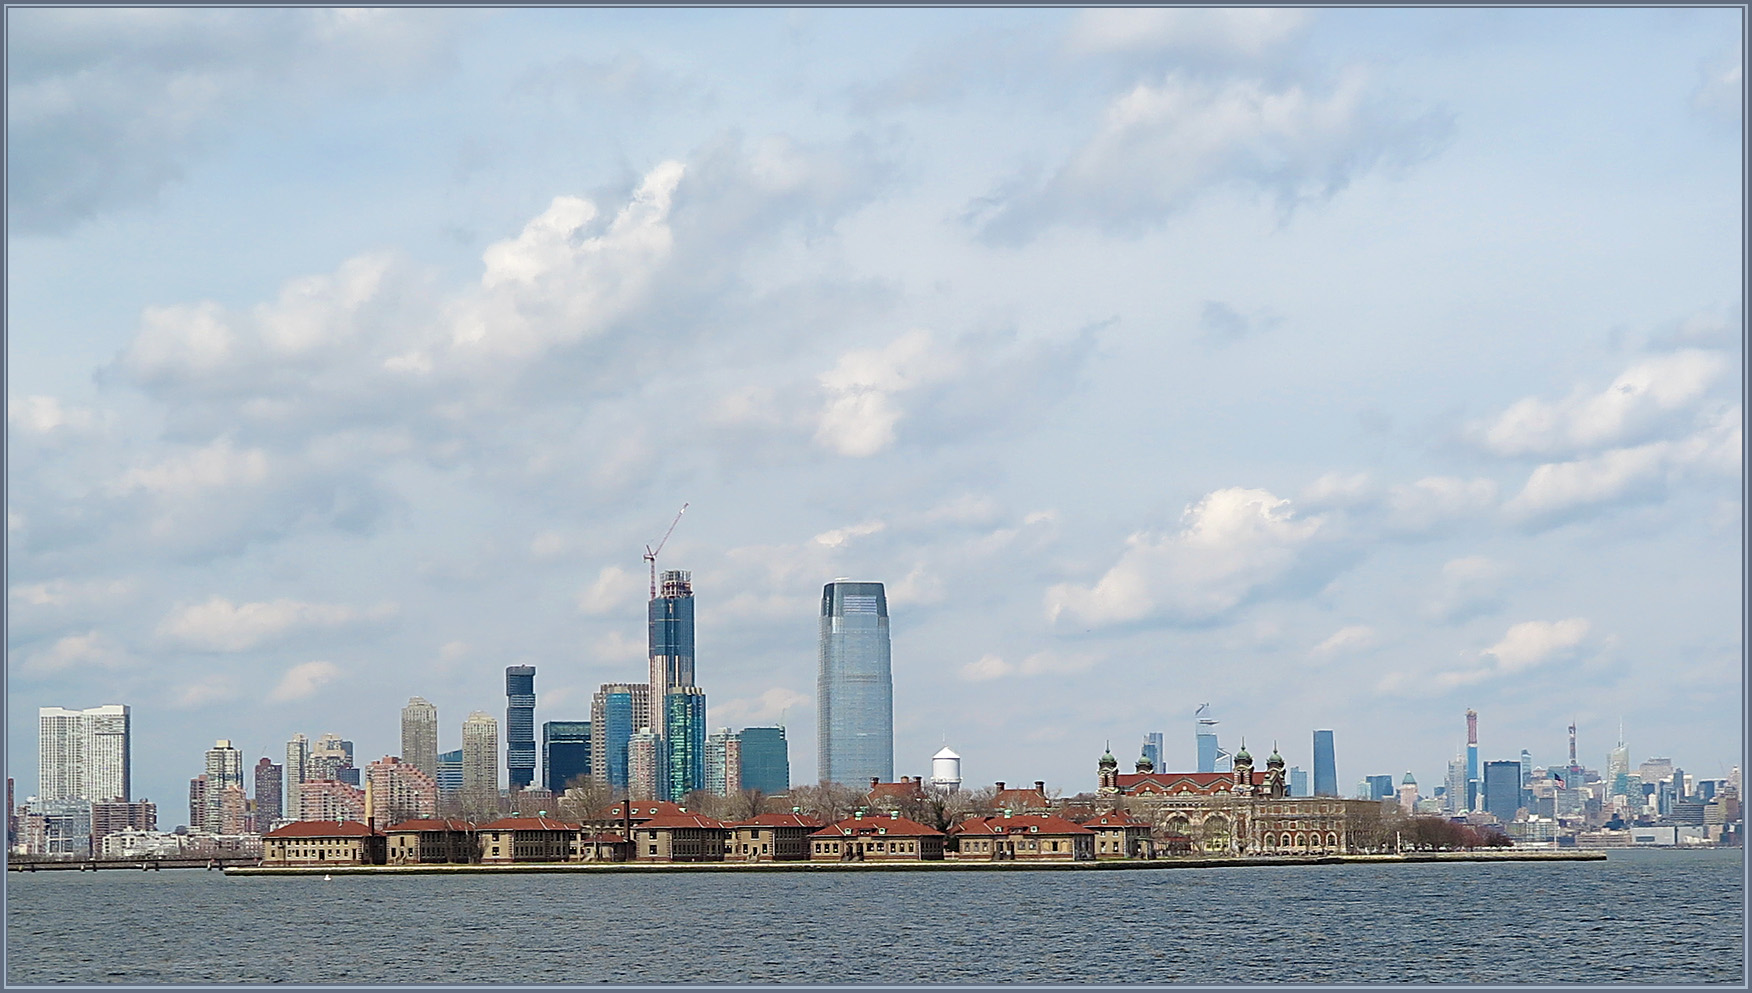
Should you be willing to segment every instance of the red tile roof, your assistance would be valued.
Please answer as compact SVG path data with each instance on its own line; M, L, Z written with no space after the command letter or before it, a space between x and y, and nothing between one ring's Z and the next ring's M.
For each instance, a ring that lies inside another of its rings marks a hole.
M918 799L924 796L922 784L918 778L903 777L903 781L891 783L874 782L866 795L871 800L881 797L890 797L898 799Z
M931 836L942 837L944 833L906 818L882 816L844 818L813 833L810 837L829 838L849 836Z
M615 833L597 833L581 837L582 841L594 843L615 843L613 844L625 843L627 839L622 835Z
M661 816L670 816L688 813L682 806L668 801L631 801L631 819L635 821L647 818ZM617 802L596 816L596 820L622 820L626 814L626 804Z
M679 829L698 828L724 830L728 828L724 823L698 814L687 813L653 818L636 825L640 830L657 829Z
M508 817L485 824L477 825L475 831L576 831L580 828L579 824L541 817Z
M1116 781L1121 793L1149 792L1210 794L1232 790L1236 782L1235 775L1231 772L1195 773L1153 773L1117 774Z
M1151 821L1136 817L1127 812L1115 812L1088 819L1083 822L1086 827L1100 826L1105 827L1112 827L1151 826Z
M395 832L455 831L470 832L476 830L476 825L468 821L447 818L443 819L419 818L404 821L383 829L384 833Z
M297 821L264 834L263 839L286 838L332 838L336 837L353 838L373 836L379 834L364 823L353 821Z
M1049 815L1025 815L977 817L963 822L955 828L957 834L1003 835L1020 833L1058 835L1089 835L1095 833L1087 828L1060 817Z
M823 821L810 815L803 815L792 813L767 813L751 818L731 823L727 826L734 828L746 826L755 827L800 827L815 830L823 827Z

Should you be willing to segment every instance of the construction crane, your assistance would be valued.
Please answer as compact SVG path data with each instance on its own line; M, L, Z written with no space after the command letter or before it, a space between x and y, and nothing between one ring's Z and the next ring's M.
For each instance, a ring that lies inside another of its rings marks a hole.
M650 571L650 599L656 599L657 591L656 571L655 566L656 558L679 522L689 504L684 502L662 539L658 541L655 549L647 543L643 557L649 563Z

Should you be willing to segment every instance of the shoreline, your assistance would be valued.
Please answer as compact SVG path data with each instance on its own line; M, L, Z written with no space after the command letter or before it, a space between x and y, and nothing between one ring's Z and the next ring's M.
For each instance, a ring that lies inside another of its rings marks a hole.
M226 876L280 876L568 873L715 872L1040 871L1112 871L1238 867L1276 867L1345 864L1385 864L1451 862L1495 862L1604 861L1608 856L1604 850L1578 851L1468 852L1429 852L1369 855L1277 856L1119 860L1080 862L970 862L950 861L900 862L832 862L568 863L456 864L438 863L418 865L234 866L223 869Z

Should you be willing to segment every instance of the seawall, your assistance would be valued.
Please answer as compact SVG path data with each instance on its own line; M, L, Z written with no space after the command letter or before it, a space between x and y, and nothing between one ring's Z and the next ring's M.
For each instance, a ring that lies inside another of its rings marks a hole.
M249 876L401 875L406 874L718 872L1068 871L1081 872L1246 867L1277 867L1363 863L1499 862L1601 861L1607 858L1605 851L1435 852L1371 855L1178 858L1076 862L967 861L909 862L832 862L570 863L474 864L283 866L225 867L225 875Z

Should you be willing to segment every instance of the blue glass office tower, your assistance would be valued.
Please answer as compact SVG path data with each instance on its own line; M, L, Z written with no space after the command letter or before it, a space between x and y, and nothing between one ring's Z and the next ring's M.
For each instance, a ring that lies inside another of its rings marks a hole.
M1392 797L1396 794L1392 775L1373 775L1365 778L1370 788L1368 799L1379 801Z
M662 709L661 701L674 687L691 687L695 685L695 644L694 601L690 571L669 570L662 572L659 595L648 602L648 644L650 699ZM661 719L652 721L653 729L662 732Z
M528 788L534 781L536 761L536 749L534 721L535 697L534 684L535 670L534 666L508 666L505 671L507 703L506 724L508 783L512 791Z
M631 738L640 728L649 726L649 685L612 683L602 685L593 697L591 713L592 744L591 755L592 775L596 781L617 794L629 786L628 748Z
M558 796L576 779L591 775L592 725L587 721L550 721L542 724L542 762L543 786Z
M672 689L664 698L663 758L659 796L678 803L691 792L704 788L705 780L706 698L703 689L689 686Z
M818 775L822 781L853 785L866 784L872 778L885 782L893 780L893 704L889 621L883 583L837 580L825 585L821 603L818 678Z
M1166 771L1163 758L1164 735L1160 732L1146 732L1142 748L1142 757L1149 759L1154 769L1158 772Z
M1315 796L1338 796L1333 730L1316 730L1313 732L1314 780L1313 790Z
M1297 767L1291 767L1288 774L1289 782L1289 795L1293 797L1309 797L1309 775L1307 771Z
M462 784L462 749L439 753L437 759L436 785L441 796L454 796L461 792Z
M1484 764L1483 775L1483 809L1505 823L1513 821L1517 810L1521 807L1520 766L1519 761L1489 761Z
M788 792L790 785L790 775L785 727L780 726L744 728L741 733L740 779L742 790L757 790L768 795L780 795Z

